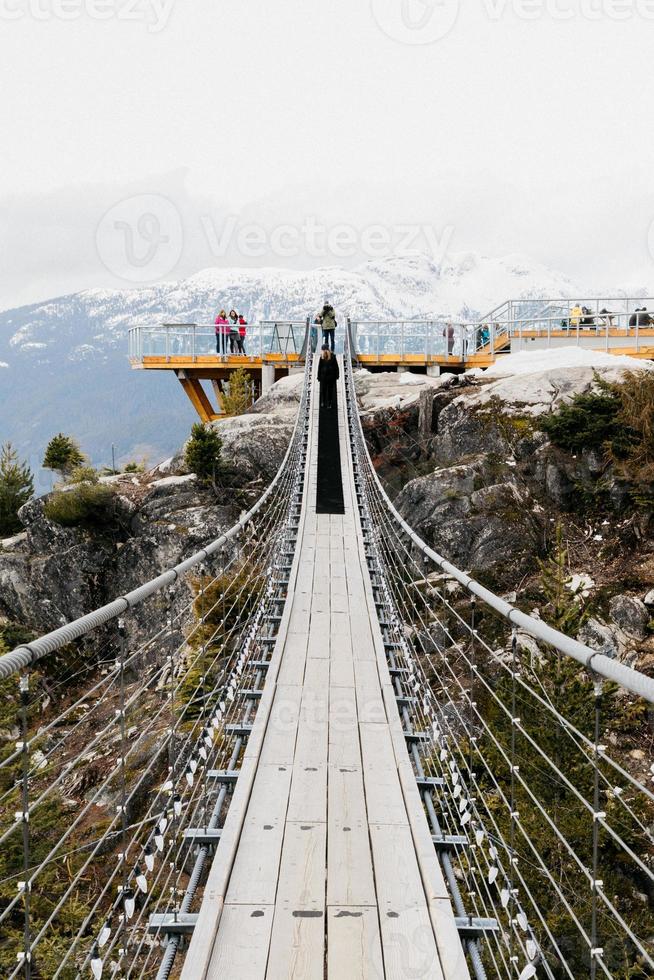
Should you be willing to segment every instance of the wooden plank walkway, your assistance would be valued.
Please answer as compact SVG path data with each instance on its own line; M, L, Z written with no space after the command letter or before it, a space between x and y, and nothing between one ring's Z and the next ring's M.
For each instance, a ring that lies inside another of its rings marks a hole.
M314 389L308 475L300 533L284 615L264 693L203 898L198 923L183 967L182 980L285 980L309 980L363 978L464 980L469 974L405 744L375 612L355 500L342 383L339 383L339 419L345 515L315 514L318 409L317 384Z

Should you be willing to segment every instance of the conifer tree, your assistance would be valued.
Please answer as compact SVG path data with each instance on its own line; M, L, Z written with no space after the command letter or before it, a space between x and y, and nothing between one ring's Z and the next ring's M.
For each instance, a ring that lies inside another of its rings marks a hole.
M576 635L585 618L581 603L569 588L571 580L568 570L568 553L563 541L562 524L558 522L556 528L555 547L553 553L548 559L540 562L542 588L548 602L548 612L547 619L549 623L568 635Z
M47 446L43 462L43 467L59 472L62 476L66 476L76 467L84 462L85 458L75 440L60 432L52 438Z
M191 431L191 437L186 445L185 452L185 462L188 469L195 473L201 482L214 482L221 476L223 468L221 458L222 441L215 430L198 422L193 425Z
M249 408L252 403L252 378L243 368L239 368L230 375L229 386L229 393L223 396L223 406L224 410L227 415L238 415L243 413Z
M6 443L0 450L0 534L7 535L19 530L21 526L17 516L19 509L32 497L34 488L33 476L27 463L19 461L17 454L10 443Z

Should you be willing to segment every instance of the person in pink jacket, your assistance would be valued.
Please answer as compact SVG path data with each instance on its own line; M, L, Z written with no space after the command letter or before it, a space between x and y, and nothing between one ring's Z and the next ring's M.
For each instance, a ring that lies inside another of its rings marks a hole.
M230 325L225 310L221 310L215 320L216 346L217 353L225 355L227 352L228 340L230 332Z

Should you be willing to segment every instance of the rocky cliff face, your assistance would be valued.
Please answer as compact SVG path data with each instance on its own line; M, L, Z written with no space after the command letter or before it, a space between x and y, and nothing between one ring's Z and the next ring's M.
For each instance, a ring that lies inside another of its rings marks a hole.
M242 509L251 505L275 474L286 452L298 409L302 377L283 378L248 414L215 423L223 441L223 458L234 469L230 486L217 492L202 486L184 465L183 450L146 474L128 474L101 480L115 492L115 520L103 530L63 526L47 518L44 507L51 494L30 502L20 512L25 531L0 543L0 619L23 625L38 634L52 630L132 589L199 550L235 523ZM132 648L163 619L166 598L159 595L138 608L130 618L132 626L129 641ZM192 596L192 585L184 582L175 592L174 604L177 611L185 607Z

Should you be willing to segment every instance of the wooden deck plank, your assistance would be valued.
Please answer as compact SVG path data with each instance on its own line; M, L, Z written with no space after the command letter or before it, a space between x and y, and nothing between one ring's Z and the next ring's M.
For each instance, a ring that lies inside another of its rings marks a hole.
M292 774L289 767L259 765L256 775L250 803L242 831L226 896L226 904L274 904L276 893L289 792Z
M370 829L386 977L401 979L416 976L428 978L443 978L440 961L415 855L412 837L408 826L404 827L371 824Z
M386 706L383 701L377 664L375 660L356 660L354 666L358 716L360 722L366 723L387 724ZM394 704L393 709L397 710Z
M294 761L296 741L302 695L302 687L298 685L278 685L275 691L275 695L260 755L261 764L274 764L290 766Z
M306 635L292 634L286 638L282 654L278 677L278 684L285 686L296 686L300 687L303 683L308 644Z
M227 904L224 908L207 976L211 980L222 980L227 977L237 977L241 980L262 980L265 976L273 919L273 908L269 906L231 905Z
M371 823L403 825L408 826L408 818L402 793L390 734L386 726L372 723L359 723L368 815Z
M326 763L318 765L313 764L309 765L305 763L297 763L293 768L293 772L287 817L287 821L308 823L313 822L325 822L327 818L327 767Z
M266 974L266 980L323 980L324 973L325 919L324 912L278 909L275 915L269 957Z
M328 851L327 905L355 905L360 906L377 905L370 847L362 766L329 766Z
M276 902L277 906L292 910L323 911L325 903L326 855L327 829L325 823L305 823L287 822L285 831Z
M385 976L381 948L379 921L376 907L370 908L338 906L328 909L328 949L327 976L328 980L383 980Z
M324 964L325 924L326 824L308 825L287 823L280 871L278 896L273 923L267 972L266 976L272 980L287 978L307 980L322 980Z
M361 765L361 755L359 743L358 720L356 694L352 686L346 687L337 687L332 683L330 687L329 714L329 763L335 765Z

